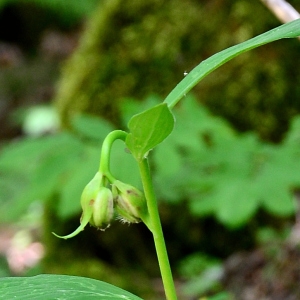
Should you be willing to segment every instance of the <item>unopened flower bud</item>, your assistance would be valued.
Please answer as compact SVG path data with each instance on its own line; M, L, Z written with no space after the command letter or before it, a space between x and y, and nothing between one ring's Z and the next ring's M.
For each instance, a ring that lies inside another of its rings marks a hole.
M137 223L141 221L141 219L145 218L147 214L147 205L143 193L134 187L128 184L126 184L118 180L115 180L112 186L112 190L116 209L123 222L133 223Z
M85 226L89 223L93 226L97 227L100 229L105 230L108 226L113 217L113 198L111 190L103 186L103 176L101 173L97 172L93 179L86 185L81 196L81 204L83 212L80 221L80 226L72 233L68 235L64 236L59 236L55 234L58 237L66 239L76 236L80 232L84 230Z
M102 230L104 230L109 226L114 214L113 201L113 196L111 190L105 187L101 187L95 198L96 199L91 199L88 203L88 205L92 207L92 216L90 220L90 224Z

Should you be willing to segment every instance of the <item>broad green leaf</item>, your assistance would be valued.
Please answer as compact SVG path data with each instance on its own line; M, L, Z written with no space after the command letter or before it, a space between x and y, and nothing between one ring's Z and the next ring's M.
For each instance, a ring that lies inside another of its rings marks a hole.
M60 140L65 139L64 133L59 135L51 135L46 137L38 138L26 138L10 143L3 148L0 153L0 167L2 170L5 169L22 171L32 167L36 165L37 159L44 155L50 148L52 152L58 144Z
M218 117L212 116L211 114L203 105L199 104L193 96L188 95L178 108L177 106L173 111L177 121L176 123L176 127L167 141L173 140L172 141L175 145L188 152L194 152L198 157L200 152L206 149L219 140L232 140L235 136L234 131L226 121Z
M80 141L68 133L64 133L48 138L42 138L31 144L25 141L25 148L20 142L20 149L12 149L12 153L19 153L22 157L24 166L18 170L16 169L10 176L12 184L14 184L14 191L8 199L0 192L0 207L2 221L10 221L17 218L26 211L30 204L35 201L47 201L51 195L57 191L65 175L69 171L73 164L77 161L82 148ZM25 159L28 153L28 159L27 163L30 168L26 168ZM34 148L40 146L39 152ZM35 154L31 155L30 150Z
M126 139L126 144L129 149L133 155L138 161L142 160L145 155L152 149L160 143L172 132L174 125L174 118L171 112L168 107L164 102L154 107L132 117L128 125L130 132Z
M288 131L284 140L284 144L293 146L299 148L300 138L300 116L298 115L292 119L292 120L289 131Z
M252 192L250 187L250 183L243 180L238 180L228 182L226 185L225 182L222 189L218 195L218 201L216 214L218 219L223 223L230 227L238 227L246 223L254 214L259 206L259 202L256 196Z
M141 112L151 108L161 103L162 101L161 97L160 96L151 94L141 101L131 98L126 98L121 101L120 106L122 122L122 123L125 127L134 114L135 115Z
M278 175L279 170L273 170L275 171L272 175L270 172L269 176L265 174L259 178L260 180L253 185L253 189L255 189L260 198L261 205L269 212L278 216L287 216L292 215L295 211L295 203L293 202L292 193L290 190L290 185L283 181L283 177L279 174Z
M189 207L193 215L200 216L205 216L212 215L216 210L216 206L217 200L214 196L210 197L206 196L201 198L197 197L198 198L192 199L189 203Z
M106 137L108 133L114 129L112 125L108 122L105 120L95 116L83 114L82 115L78 115L73 118L72 122L72 126L77 132L78 133L84 137L101 141Z
M65 180L61 186L61 194L60 200L58 203L57 210L58 216L62 218L66 218L70 217L75 214L81 212L80 198L84 188L90 181L94 177L98 167L99 161L99 150L95 147L85 147L85 148L82 154L73 165L67 175Z
M240 54L260 46L280 39L287 38L294 38L300 35L300 19L296 20L280 26L262 34L244 42L226 49L214 55L203 61L190 72L171 92L167 97L164 102L167 103L170 108L173 108L180 99L185 95L200 81L211 72L219 67L228 61L232 59Z
M182 167L182 162L181 155L174 146L173 142L169 142L169 138L168 140L164 141L156 150L153 157L155 162L155 169L157 174L158 172L161 177L168 177L179 172L180 171L180 167Z
M126 152L126 147L123 141L119 140L114 142L111 153L111 171L114 176L120 180L136 187L141 187L141 182L139 173L138 166L133 156L128 153L128 149Z
M235 133L227 121L219 117L213 116L210 112L204 105L199 103L196 98L192 95L187 95L184 101L174 112L174 114L178 123L176 127L184 126L188 128L185 128L192 131L209 132L208 131L216 132L220 135L226 137L231 136ZM186 135L186 131L184 134Z
M297 147L292 144L282 144L280 145L265 145L261 154L264 160L263 164L262 164L253 184L253 188L259 196L262 204L267 211L280 216L285 216L290 215L295 212L295 206L293 202L292 192L294 188L300 186L300 164L299 155L297 155Z
M14 277L0 278L0 299L6 300L10 299L21 300L52 300L56 299L63 300L87 300L91 299L104 300L140 300L142 299L126 291L107 283L88 278L62 275L39 275L32 277Z

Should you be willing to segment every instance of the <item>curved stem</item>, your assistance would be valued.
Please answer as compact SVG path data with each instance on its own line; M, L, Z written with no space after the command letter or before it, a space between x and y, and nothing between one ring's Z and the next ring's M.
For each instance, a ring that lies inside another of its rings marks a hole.
M164 287L167 300L177 300L177 297L174 283L169 261L166 247L162 229L159 214L158 208L151 177L150 170L147 157L138 162L138 163L146 200L147 200L147 204L149 213L150 225L149 229L152 231L153 236L158 259L160 269Z
M99 172L106 176L107 178L110 182L114 182L116 180L114 176L111 174L110 169L110 159L111 149L113 144L115 140L119 139L125 141L125 140L127 136L127 132L120 130L116 130L109 133L104 140L102 145L100 161L99 168Z

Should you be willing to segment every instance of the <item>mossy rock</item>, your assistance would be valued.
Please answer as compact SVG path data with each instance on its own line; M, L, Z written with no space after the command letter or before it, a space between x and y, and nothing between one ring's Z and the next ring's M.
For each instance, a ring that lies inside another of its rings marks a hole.
M187 1L173 0L166 1L154 0L145 1L133 0L110 0L100 2L98 9L88 24L78 49L70 60L65 65L56 98L56 102L65 125L68 124L69 117L78 112L87 112L103 116L118 124L119 117L118 107L121 99L127 97L142 99L151 92L165 97L183 77L185 72L190 70L205 58L225 48L243 41L280 24L264 6L244 0L234 1L201 1L191 0ZM299 111L299 104L294 100L300 93L298 82L300 76L298 72L300 61L292 58L298 55L299 43L295 40L274 43L243 55L216 71L195 88L194 92L201 102L210 107L212 111L227 118L240 130L256 130L266 139L278 140L286 128L290 116Z

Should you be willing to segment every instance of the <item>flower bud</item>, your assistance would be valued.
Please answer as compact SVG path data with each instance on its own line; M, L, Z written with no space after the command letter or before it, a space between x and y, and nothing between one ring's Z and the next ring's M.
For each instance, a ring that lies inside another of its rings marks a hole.
M86 185L81 196L81 204L83 212L80 221L80 226L72 233L68 235L64 236L59 236L54 233L57 237L67 239L76 236L80 232L84 230L85 226L89 223L94 226L102 230L104 230L108 227L110 222L113 217L113 198L111 190L103 186L103 176L101 173L97 172L93 179Z
M147 213L147 204L145 199L143 193L134 187L128 184L126 184L118 180L115 180L112 186L112 190L116 209L123 222L133 223L137 223L146 217Z
M91 199L88 204L88 205L92 207L92 216L90 220L90 224L102 230L104 230L109 227L111 221L113 217L114 212L113 203L113 196L111 190L105 187L101 187L95 198L96 199Z

